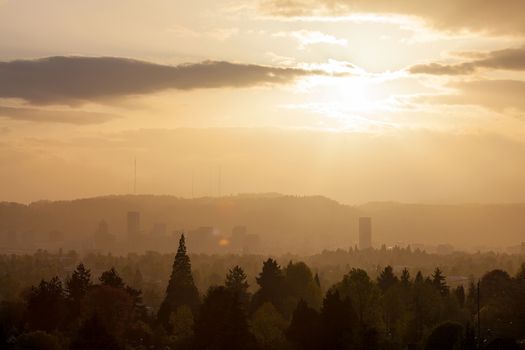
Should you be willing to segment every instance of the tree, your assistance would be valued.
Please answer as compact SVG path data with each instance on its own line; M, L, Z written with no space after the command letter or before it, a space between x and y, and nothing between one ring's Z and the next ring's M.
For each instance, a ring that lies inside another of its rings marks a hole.
M392 266L388 265L384 269L380 274L377 279L377 282L380 289L381 289L383 293L388 289L398 283L398 278L393 274L393 270Z
M169 329L169 324L170 314L176 311L179 306L187 305L195 316L199 306L199 294L194 282L191 269L191 263L186 251L185 240L184 235L181 235L178 248L173 265L172 271L166 292L166 296L159 309L157 317L160 323L167 329Z
M338 290L329 290L324 298L321 313L321 334L323 347L331 350L346 349L353 341L353 332L356 331L352 328L356 325L356 316L349 298L347 297L343 300L341 299Z
M57 277L53 277L49 282L44 280L41 281L38 287L32 287L28 297L28 320L31 328L35 330L52 331L58 329L62 324L66 313L65 296L61 281Z
M75 319L79 316L81 307L81 303L84 297L88 291L92 284L90 270L86 269L84 265L81 262L74 271L71 277L67 279L66 284L66 290L67 298L69 306L69 320L71 321Z
M122 288L126 287L122 279L113 267L110 270L103 272L100 278L99 279L102 285L106 285L109 286L116 288Z
M448 295L449 291L449 287L446 284L445 277L442 272L439 268L435 268L434 273L432 275L432 281L431 279L432 284L439 292L442 296Z
M293 305L289 313L290 315L299 300L303 299L310 306L316 309L320 307L322 300L322 293L320 287L316 282L313 274L309 267L303 262L292 263L291 260L285 269L284 274L285 278L284 283L284 288L286 288L286 295L293 304Z
M358 325L361 330L365 329L365 326L374 326L378 320L379 292L378 294L377 286L373 284L365 270L353 268L348 274L344 276L342 281L337 286L338 291L342 297L349 297L351 301L352 305L356 312Z
M401 284L404 288L408 288L410 285L410 274L407 268L404 268L402 272L400 280Z
M246 315L237 295L225 287L222 286L218 287L211 287L208 291L201 308L193 330L195 334L193 348L198 349L230 350L231 349L247 350L256 348L256 341L254 336L250 333Z
M435 350L456 349L460 346L462 342L463 332L463 326L459 324L451 322L446 322L434 328L434 329L428 338L425 346L425 350Z
M59 341L56 336L50 334L42 331L36 331L28 333L23 334L16 340L15 350L60 350L61 348Z
M422 271L418 271L415 278L414 283L423 283L424 281L423 276L421 272Z
M266 302L271 302L281 313L283 310L284 288L284 277L281 268L275 260L270 258L263 263L263 268L256 280L260 288L254 295L252 302L252 310L256 309Z
M271 303L267 302L256 310L252 317L251 324L251 329L256 339L260 349L265 350L273 350L285 348L286 340L284 333L287 326L287 322Z
M463 308L465 305L466 298L465 291L463 285L461 285L454 289L454 294L458 302L460 307Z
M242 268L237 265L230 269L226 277L225 284L226 288L232 291L233 293L238 295L239 299L244 306L248 305L249 300L250 296L248 292L249 285L247 281L247 276L244 272Z
M118 288L107 285L97 285L92 287L86 295L84 299L82 311L83 319L86 320L96 316L98 322L102 323L105 329L111 334L116 337L121 337L132 323L134 316L134 305L133 298L122 288Z
M321 324L320 316L316 310L309 307L305 301L301 300L297 305L297 306L293 313L291 322L286 332L286 336L290 342L292 342L299 350L316 350L322 348L321 339Z
M106 350L120 350L121 348L116 340L107 330L97 315L94 315L85 321L72 341L70 345L70 350L91 350L95 349Z

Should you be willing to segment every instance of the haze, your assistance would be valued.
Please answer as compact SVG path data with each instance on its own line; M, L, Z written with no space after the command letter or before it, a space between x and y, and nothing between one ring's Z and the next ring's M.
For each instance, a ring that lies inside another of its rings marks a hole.
M269 0L253 1L72 1L0 0L0 200L22 202L134 193L134 159L137 163L136 193L199 197L244 193L277 192L298 195L323 195L348 204L382 201L441 203L481 202L485 203L522 202L525 198L524 95L525 91L524 2L448 1L443 2L379 1Z

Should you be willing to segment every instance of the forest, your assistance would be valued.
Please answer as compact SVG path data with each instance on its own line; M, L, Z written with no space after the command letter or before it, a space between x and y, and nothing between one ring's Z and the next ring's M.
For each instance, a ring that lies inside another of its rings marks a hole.
M44 252L32 257L3 256L1 261L0 348L5 349L262 349L522 349L525 336L525 263L510 274L503 269L486 270L478 279L473 277L453 285L439 266L427 271L394 268L391 264L384 266L374 275L361 268L349 266L338 280L328 282L325 271L314 270L304 262L295 260L281 266L274 258L262 259L256 275L249 277L242 263L231 265L222 278L214 277L207 288L198 287L183 235L181 237L168 280L155 304L139 269L132 273L110 267L97 275L81 261L65 276L45 277L31 286L15 288L17 276L9 276L8 268L17 265L20 279L36 265L41 266L36 272L51 261L58 265L73 261L74 256L65 254L59 259L49 259ZM20 259L25 259L25 267L21 264Z

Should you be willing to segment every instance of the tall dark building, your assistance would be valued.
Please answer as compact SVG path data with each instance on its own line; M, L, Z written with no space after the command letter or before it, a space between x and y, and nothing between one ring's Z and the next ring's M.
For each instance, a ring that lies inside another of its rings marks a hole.
M140 233L140 213L138 212L131 211L127 213L127 231L128 239L134 239L138 237Z
M359 249L362 250L368 249L372 247L372 229L371 218L369 217L360 217L359 220Z

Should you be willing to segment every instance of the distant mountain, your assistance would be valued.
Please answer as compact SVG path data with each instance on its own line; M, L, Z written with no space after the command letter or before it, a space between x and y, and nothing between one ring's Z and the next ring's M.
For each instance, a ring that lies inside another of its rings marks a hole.
M33 232L35 237L43 237L56 230L67 240L81 240L93 234L101 220L107 221L109 231L122 240L126 238L126 215L128 211L139 211L141 215L141 229L145 235L149 234L155 224L165 224L169 233L182 230L187 231L203 226L213 226L221 236L229 236L234 226L245 225L248 231L261 237L265 251L279 253L285 252L312 253L326 249L347 248L356 244L358 236L358 216L372 216L373 243L377 246L381 244L436 244L449 243L459 247L495 246L502 247L520 244L525 238L525 204L461 205L404 204L391 202L371 203L359 206L347 206L322 196L292 196L272 193L209 198L186 199L171 196L135 195L108 196L65 201L40 201L26 205L14 203L0 203L0 240L11 232Z

